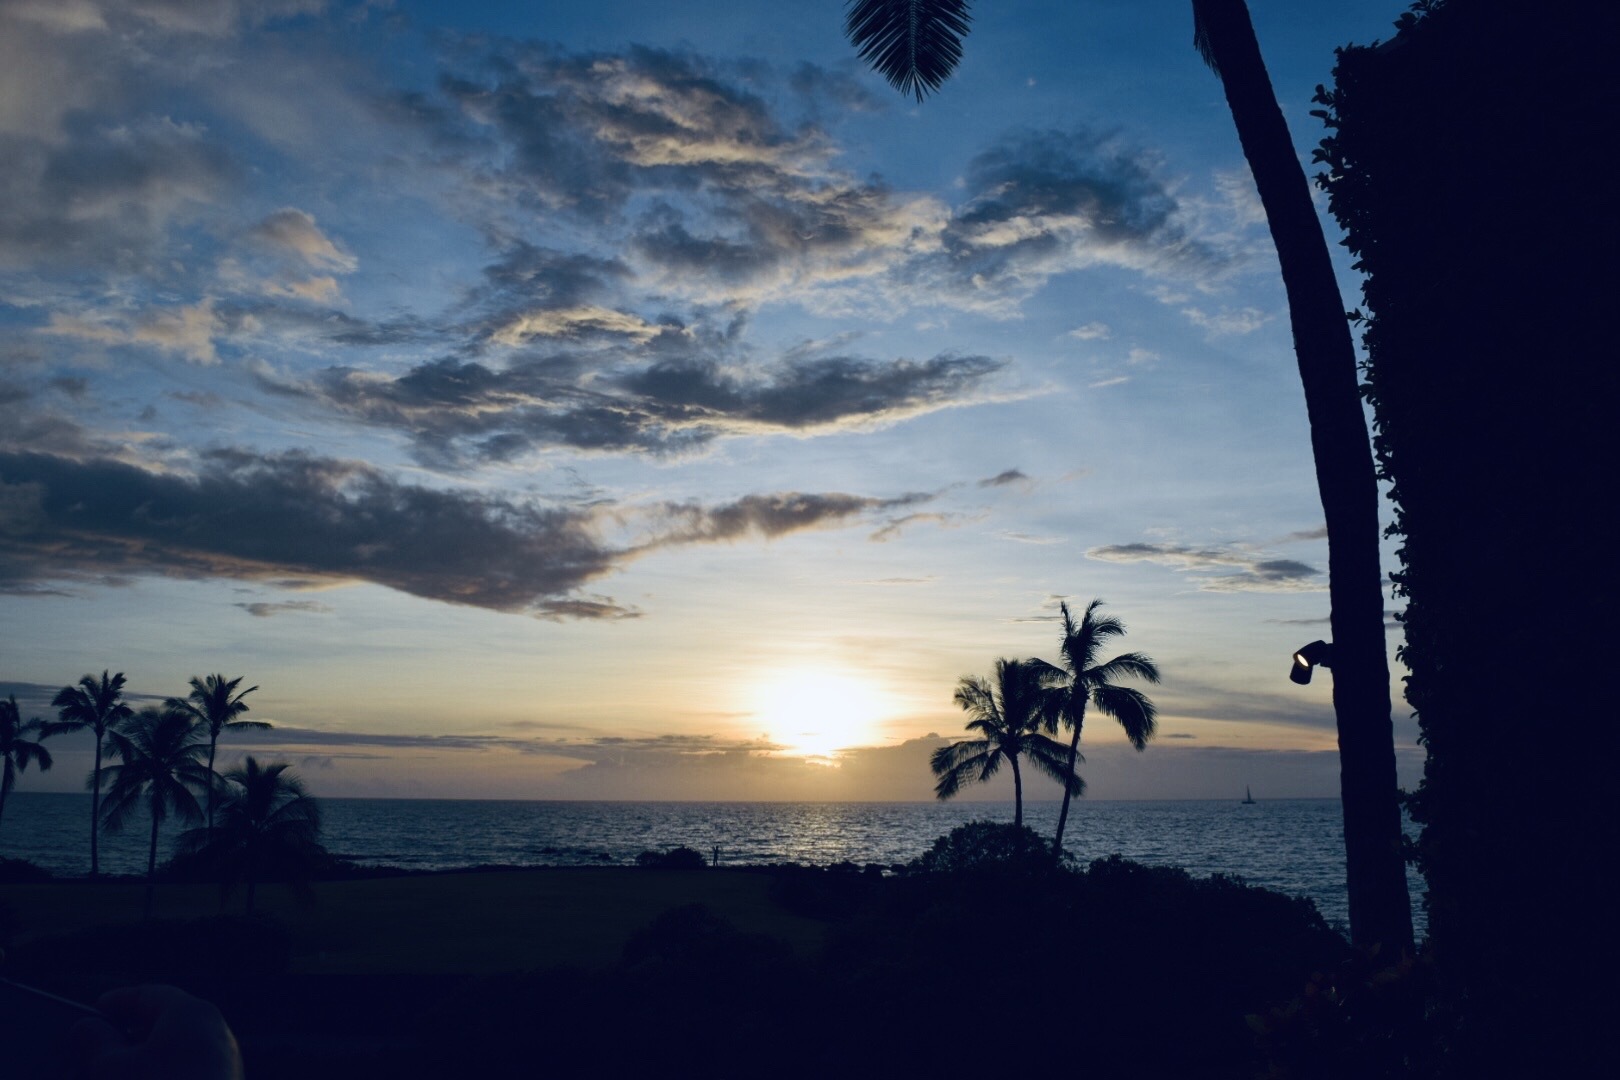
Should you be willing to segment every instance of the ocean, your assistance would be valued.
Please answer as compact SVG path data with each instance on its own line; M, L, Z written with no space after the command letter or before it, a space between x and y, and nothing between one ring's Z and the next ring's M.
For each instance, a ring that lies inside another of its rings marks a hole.
M639 852L686 844L725 864L801 863L902 863L925 851L935 838L972 819L1011 821L1012 806L998 803L795 803L565 802L322 798L323 841L330 850L360 862L426 870L492 864L529 866L630 864ZM1243 804L1236 800L1186 801L1079 801L1072 806L1064 846L1081 863L1116 853L1143 863L1181 866L1195 875L1226 874L1292 895L1310 896L1329 923L1348 924L1340 803L1331 799L1285 799ZM89 795L12 792L0 827L0 855L28 860L59 874L87 873ZM111 873L144 873L149 827L142 821L101 840L102 870ZM1025 822L1048 836L1055 829L1058 802L1026 804ZM1421 879L1409 869L1415 919L1422 934ZM170 852L166 838L160 842L160 859Z

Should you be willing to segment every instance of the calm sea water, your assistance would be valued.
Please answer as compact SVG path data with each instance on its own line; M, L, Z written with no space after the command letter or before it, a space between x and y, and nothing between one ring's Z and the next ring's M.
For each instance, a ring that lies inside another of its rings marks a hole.
M920 855L934 839L969 819L1012 820L1011 805L980 803L667 803L342 799L322 798L324 841L330 850L362 862L425 870L484 864L538 865L627 864L641 851L685 844L710 856L718 846L722 863L897 863ZM1293 895L1309 896L1331 923L1348 921L1341 812L1338 800L1184 801L1138 802L1081 800L1072 808L1064 845L1082 863L1115 853L1144 863L1178 865L1199 876L1222 872ZM89 795L13 792L0 827L0 855L24 858L62 875L88 872ZM102 869L114 873L144 873L148 834L144 825L101 840ZM1026 805L1025 822L1046 835L1055 829L1057 802ZM1421 894L1421 881L1412 875L1414 899ZM1423 923L1422 907L1414 902L1414 918Z

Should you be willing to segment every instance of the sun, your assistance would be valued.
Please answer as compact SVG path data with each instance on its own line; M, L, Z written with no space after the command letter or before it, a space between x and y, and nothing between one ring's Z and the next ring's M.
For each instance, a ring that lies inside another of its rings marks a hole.
M778 674L761 682L755 695L755 715L763 724L766 735L789 754L813 758L834 758L839 751L879 741L878 724L888 710L883 693L873 684L859 677L799 668Z

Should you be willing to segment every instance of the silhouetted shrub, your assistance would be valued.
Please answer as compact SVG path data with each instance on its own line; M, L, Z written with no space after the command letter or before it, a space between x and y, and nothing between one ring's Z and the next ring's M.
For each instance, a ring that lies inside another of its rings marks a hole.
M52 877L51 872L25 860L0 857L0 884L19 884L49 881Z
M703 869L707 867L707 862L703 855L695 849L683 845L664 851L643 851L636 856L636 865L643 868L664 869Z
M920 873L1006 872L1028 872L1043 871L1051 865L1051 848L1047 842L1027 826L976 820L960 826L935 841L929 851L907 864L908 871Z
M849 862L825 868L792 865L773 868L769 894L771 899L781 907L796 914L817 919L838 919L850 916L870 899L882 884L881 868L874 875Z
M221 916L187 920L157 919L144 922L102 925L62 934L36 937L18 946L8 957L8 965L32 972L70 971L80 976L107 975L121 980L183 982L197 977L238 976L286 971L291 953L289 936L283 924L265 916Z

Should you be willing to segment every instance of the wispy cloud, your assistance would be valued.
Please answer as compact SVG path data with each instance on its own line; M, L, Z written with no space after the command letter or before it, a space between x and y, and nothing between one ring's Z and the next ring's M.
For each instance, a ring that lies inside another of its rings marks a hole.
M428 599L555 618L623 618L636 613L607 597L577 595L577 590L646 552L671 546L777 538L918 504L933 496L916 494L884 499L836 493L756 494L718 505L666 502L631 508L525 502L474 492L405 485L370 466L294 452L261 456L237 449L206 453L195 475L155 471L104 458L77 460L26 452L0 452L0 504L11 511L0 539L0 585L14 590L42 582L118 580L141 576L316 582L368 581ZM603 525L607 518L635 521L642 536L619 546L605 541ZM318 603L241 603L251 615L319 611Z
M1274 558L1234 545L1221 545L1197 547L1140 542L1092 547L1086 551L1087 558L1116 563L1147 562L1196 575L1199 590L1219 592L1292 592L1321 591L1327 588L1322 573L1316 568L1294 560Z

